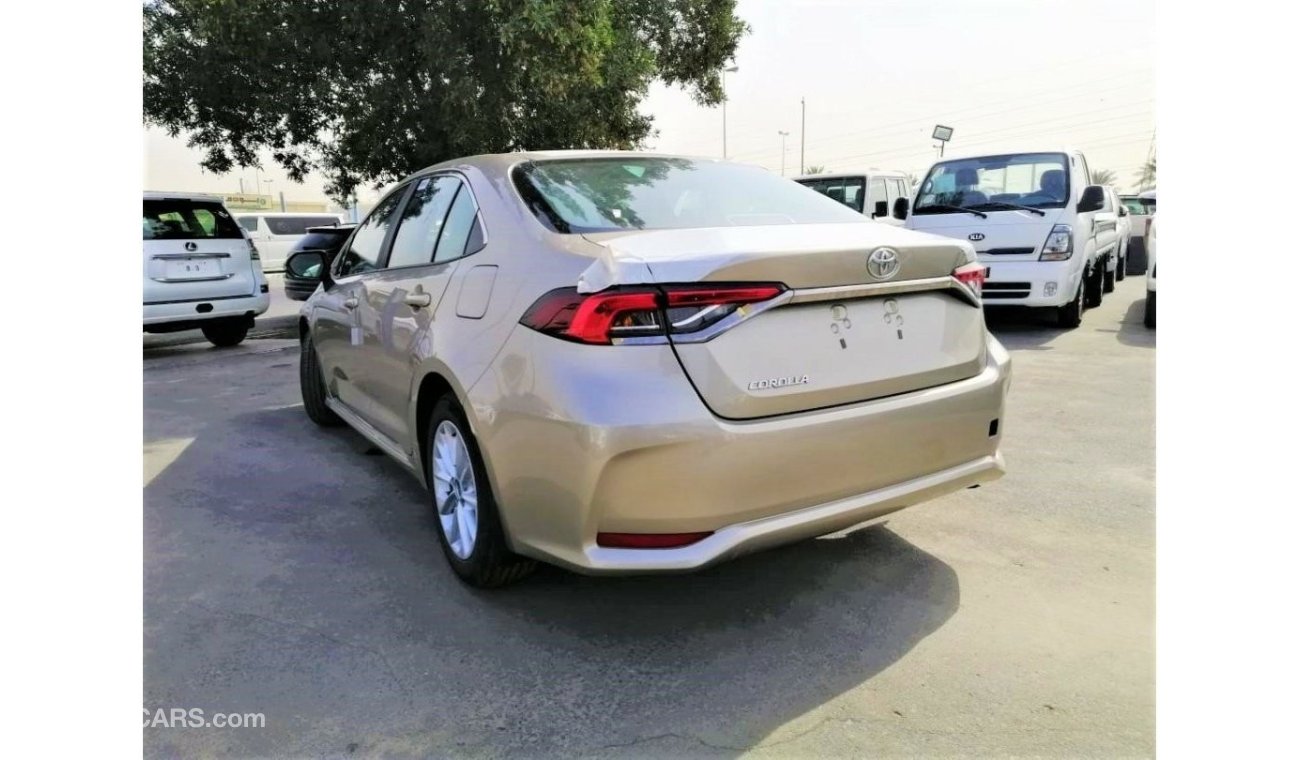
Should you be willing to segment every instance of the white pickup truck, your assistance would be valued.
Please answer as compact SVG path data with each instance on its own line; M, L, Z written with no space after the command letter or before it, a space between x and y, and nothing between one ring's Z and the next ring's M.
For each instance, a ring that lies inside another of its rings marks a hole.
M970 241L975 246L979 262L988 268L982 294L987 307L1014 305L1051 310L1061 327L1078 327L1085 308L1101 305L1108 259L1119 252L1115 216L1102 213L1107 197L1102 186L1092 184L1085 156L1074 149L945 159L930 167L909 210L904 203L894 213L907 217L907 228Z

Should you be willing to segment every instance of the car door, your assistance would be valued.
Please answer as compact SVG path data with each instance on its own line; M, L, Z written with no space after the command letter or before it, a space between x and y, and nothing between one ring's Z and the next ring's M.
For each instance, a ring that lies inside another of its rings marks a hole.
M397 221L383 270L367 282L364 328L366 370L362 376L367 397L373 402L374 425L410 453L419 449L409 422L410 403L415 390L414 355L434 353L438 328L435 315L477 222L477 205L462 176L446 172L417 179Z
M385 197L351 235L336 257L331 272L332 285L312 301L313 339L329 395L369 423L375 416L364 393L361 375L364 370L364 321L371 315L360 306L368 301L367 284L380 270L380 262L396 218L396 212L410 185L402 185Z

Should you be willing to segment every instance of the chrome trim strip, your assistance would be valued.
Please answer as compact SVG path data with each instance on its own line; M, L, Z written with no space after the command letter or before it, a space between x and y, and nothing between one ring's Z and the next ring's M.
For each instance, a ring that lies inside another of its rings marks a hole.
M172 278L158 277L150 278L154 281L164 283L207 282L225 280L234 276L234 273L208 277L186 278Z
M206 253L193 252L189 253L181 253L159 254L153 255L151 258L155 260L181 260L185 259L222 258L230 258L232 254L223 252L212 252Z
M326 405L354 429L403 466L412 471L417 471L413 462L394 440L390 438L362 418L347 405L335 398L327 396L325 400Z
M852 285L802 289L794 291L793 303L802 303L849 299L888 295L907 292L919 292L948 289L956 282L954 278L947 276L892 282L856 284Z

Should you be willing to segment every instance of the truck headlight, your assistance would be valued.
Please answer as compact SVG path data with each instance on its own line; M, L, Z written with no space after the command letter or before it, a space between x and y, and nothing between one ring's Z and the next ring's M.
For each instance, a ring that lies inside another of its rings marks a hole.
M1072 254L1072 230L1070 226L1065 224L1057 224L1052 229L1046 239L1040 261L1060 261L1069 259Z

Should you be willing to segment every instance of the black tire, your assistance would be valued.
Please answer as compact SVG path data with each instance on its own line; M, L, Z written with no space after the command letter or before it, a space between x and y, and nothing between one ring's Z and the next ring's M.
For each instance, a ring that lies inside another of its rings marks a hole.
M311 337L307 336L302 340L300 360L300 388L305 410L310 419L318 425L325 427L333 427L341 425L342 421L326 404L326 390L323 373Z
M481 588L493 588L517 582L532 572L536 566L536 561L517 555L510 551L479 448L460 406L449 393L438 400L430 414L425 450L425 468L438 536L445 556L457 576L469 585ZM434 440L440 425L445 422L451 422L464 443L472 464L477 496L477 533L471 553L463 560L453 550L439 518L434 473Z
M1081 324L1084 308L1084 282L1081 281L1074 298L1068 303L1057 308L1056 318L1059 327L1069 329L1075 329Z
M1147 294L1144 307L1144 322L1145 326L1152 329L1156 328L1156 295L1155 291L1148 291Z
M1104 262L1098 261L1092 270L1091 275L1085 278L1084 295L1084 304L1086 308L1094 308L1101 305L1104 291Z
M1109 293L1114 291L1118 273L1118 268L1119 264L1117 262L1117 268L1115 272L1105 271L1103 279L1103 292Z
M1127 275L1126 271L1127 263L1127 256L1121 256L1118 262L1115 274L1115 281L1123 281Z
M201 329L206 339L217 347L231 347L239 344L245 339L250 328L249 321L243 318L231 320L216 320L202 325Z

